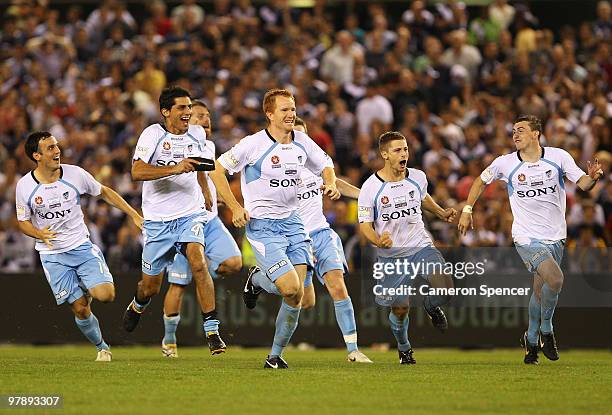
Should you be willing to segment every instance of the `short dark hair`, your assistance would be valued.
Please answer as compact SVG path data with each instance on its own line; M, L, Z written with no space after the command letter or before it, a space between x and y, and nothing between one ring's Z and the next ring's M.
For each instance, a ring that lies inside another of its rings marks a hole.
M210 111L208 107L203 101L195 99L196 100L192 100L192 107L194 107L199 106L204 108Z
M175 103L175 98L186 97L191 98L190 93L183 88L176 86L172 86L164 89L160 95L159 100L160 111L164 109L170 110Z
M37 163L36 159L32 156L35 152L39 152L39 144L40 140L42 140L52 136L51 132L45 131L37 131L29 134L24 144L25 150L26 155L33 161Z
M518 117L514 122L514 124L526 121L532 131L538 131L539 133L538 139L542 134L542 123L540 119L534 115L527 115L523 114Z
M379 151L383 151L385 150L388 143L395 140L403 140L407 141L405 136L401 133L397 131L390 131L384 133L380 135L378 141Z
M305 122L302 118L298 117L296 117L294 125L297 126L302 126L307 134L308 130L307 126Z

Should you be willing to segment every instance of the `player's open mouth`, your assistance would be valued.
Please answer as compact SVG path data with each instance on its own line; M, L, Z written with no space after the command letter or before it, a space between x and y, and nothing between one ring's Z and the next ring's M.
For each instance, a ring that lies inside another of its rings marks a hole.
M407 163L407 160L400 160L400 162L399 163L402 168L405 168Z
M189 121L191 117L192 116L187 115L182 117L181 116L181 121L188 122L189 122Z
M53 158L54 161L58 161L59 163L60 157L61 156L58 156Z

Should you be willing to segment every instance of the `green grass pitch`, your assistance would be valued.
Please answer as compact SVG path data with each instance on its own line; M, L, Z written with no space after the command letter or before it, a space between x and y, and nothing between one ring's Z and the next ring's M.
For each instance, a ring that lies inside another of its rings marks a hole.
M112 363L94 363L95 351L91 346L56 346L50 347L8 346L0 348L0 394L64 395L63 409L6 409L1 413L98 414L310 414L342 413L351 414L512 414L612 414L612 353L608 351L561 351L561 361L549 362L542 355L540 366L527 366L522 363L522 350L461 351L450 349L416 349L417 366L399 366L396 351L380 352L362 349L376 362L372 365L348 364L344 350L288 351L284 354L291 368L285 371L263 370L262 365L268 350L231 348L225 355L210 356L206 348L179 348L179 359L162 358L159 347L114 347Z

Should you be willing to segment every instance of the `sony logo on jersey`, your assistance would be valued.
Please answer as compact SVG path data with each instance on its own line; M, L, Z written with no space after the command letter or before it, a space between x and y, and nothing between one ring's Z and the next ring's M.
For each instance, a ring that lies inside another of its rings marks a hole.
M390 213L383 213L381 216L382 220L386 222L390 220L397 219L416 214L418 213L418 208L416 207L411 207L413 208L403 209L398 211L394 211Z
M71 213L71 209L66 209L66 210L54 212L49 212L43 213L39 211L37 211L37 215L42 219L50 220L53 219L57 219L65 217L66 214L70 214Z
M177 161L171 160L167 162L163 160L159 159L156 162L157 165L160 166L168 166L177 165L178 163Z
M301 193L298 193L298 200L306 200L316 196L320 194L320 192L318 188L312 190Z
M520 198L532 198L537 196L546 195L550 192L552 194L556 193L557 191L557 185L553 185L555 186L549 186L542 188L538 189L520 190L517 191L517 196Z
M290 178L292 179L271 179L270 182L270 187L292 187L298 185L299 181L299 180L295 178Z

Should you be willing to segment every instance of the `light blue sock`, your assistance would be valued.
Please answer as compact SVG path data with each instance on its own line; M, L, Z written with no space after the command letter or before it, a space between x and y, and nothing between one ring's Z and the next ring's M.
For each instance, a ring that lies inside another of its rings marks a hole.
M98 351L105 349L108 350L109 348L108 344L103 340L98 320L92 312L88 318L83 320L78 319L75 315L75 320L76 324L81 331L84 335L91 343L95 345Z
M176 331L180 321L180 315L177 315L169 317L165 315L163 317L165 332L163 340L163 344L177 344L176 335Z
M537 299L535 294L532 293L530 298L528 311L529 319L529 324L527 334L527 341L532 345L536 345L538 342L538 333L540 328L540 324L541 306Z
M264 289L266 292L277 295L281 295L278 289L274 283L261 271L257 271L252 277L252 281L255 286Z
M144 304L139 303L135 296L132 301L132 303L134 307L138 312L142 313L150 303L152 299L148 299Z
M280 356L284 348L289 342L298 325L299 315L301 309L292 307L287 304L283 301L279 310L276 321L276 328L272 347L270 355L273 356Z
M341 331L349 353L358 349L357 344L357 333L353 305L350 297L347 298L339 301L334 301L335 314L338 325Z
M411 346L408 337L409 317L407 313L403 320L401 320L394 314L390 311L389 318L391 329L398 343L398 349L401 351L407 351L411 349Z
M545 334L553 333L552 319L554 314L555 308L557 304L559 293L552 290L549 285L545 283L542 288L541 299L541 314L540 331Z

